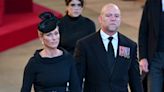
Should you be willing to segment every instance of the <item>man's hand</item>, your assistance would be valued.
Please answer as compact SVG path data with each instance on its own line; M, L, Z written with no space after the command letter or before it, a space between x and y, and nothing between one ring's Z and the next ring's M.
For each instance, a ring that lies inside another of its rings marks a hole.
M148 65L148 60L145 58L144 58L140 60L139 63L141 71L146 73L149 72Z

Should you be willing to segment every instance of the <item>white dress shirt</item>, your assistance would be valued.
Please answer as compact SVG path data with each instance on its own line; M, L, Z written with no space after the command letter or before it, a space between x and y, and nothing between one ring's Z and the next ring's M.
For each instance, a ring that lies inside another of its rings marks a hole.
M164 13L164 0L161 0L162 6L162 10Z
M108 39L110 36L106 34L106 33L101 30L100 31L100 35L102 39L104 46L107 52L108 48L109 39ZM118 32L117 32L112 36L113 38L112 43L114 50L115 58L117 56L118 42Z

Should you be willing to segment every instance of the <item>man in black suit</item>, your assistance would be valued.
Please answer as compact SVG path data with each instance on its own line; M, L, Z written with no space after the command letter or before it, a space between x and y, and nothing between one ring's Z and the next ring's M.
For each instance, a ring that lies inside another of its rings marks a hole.
M132 92L143 92L142 87L139 68L139 65L137 61L137 44L131 40L120 33L119 34L118 29L120 25L121 20L120 9L114 4L106 4L102 9L99 17L99 21L101 25L101 29L97 32L82 39L78 41L75 51L75 57L77 61L77 67L81 82L82 83L83 78L85 78L84 87L84 92L128 92L128 83L129 83L131 91Z
M146 76L143 81L144 88L145 92L164 92L164 89L161 87L164 87L164 40L163 42L164 38L164 0L147 0L145 4L144 8L140 25L139 34L139 54L140 66L143 72L143 75ZM149 71L148 78L148 87L149 91L147 91L147 74Z

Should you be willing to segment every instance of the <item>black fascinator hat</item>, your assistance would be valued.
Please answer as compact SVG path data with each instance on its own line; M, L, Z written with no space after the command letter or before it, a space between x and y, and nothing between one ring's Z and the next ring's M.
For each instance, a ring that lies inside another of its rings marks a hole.
M40 14L39 17L40 18L43 20L39 23L38 27L39 31L43 33L47 33L50 32L56 28L58 24L58 20L57 17L55 17L53 13L49 12L44 12Z

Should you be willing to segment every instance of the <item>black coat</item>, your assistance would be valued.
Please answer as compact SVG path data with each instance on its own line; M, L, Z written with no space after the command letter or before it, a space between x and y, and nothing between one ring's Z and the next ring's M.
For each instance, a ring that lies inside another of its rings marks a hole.
M130 84L131 92L142 92L142 88L140 80L140 76L139 67L137 60L137 47L136 43L135 43L121 34L119 32L119 39L118 48L120 48L120 46L124 46L130 48L130 58L122 57L118 54L120 53L118 49L116 60L113 68L108 67L107 58L107 53L103 45L102 39L101 38L99 30L98 32L86 38L80 40L77 44L75 51L75 56L77 63L78 73L82 82L83 77L85 78L84 91L85 92L128 92L128 83Z
M139 59L145 58L150 59L153 57L157 49L158 39L159 30L160 16L161 7L160 3L161 5L161 0L147 0L145 4L143 12L141 21L139 31L139 41L138 39L139 47ZM149 59L148 61L150 61Z
M69 87L71 92L80 92L80 88L79 81L77 74L77 72L75 66L75 62L72 56L66 51L62 49L63 53L63 55L51 58L45 57L41 57L39 53L40 53L41 50L37 50L34 55L34 56L31 57L26 66L24 72L23 81L22 85L21 92L31 92L32 84L34 87L35 92L66 92L66 86L68 81L70 85Z

